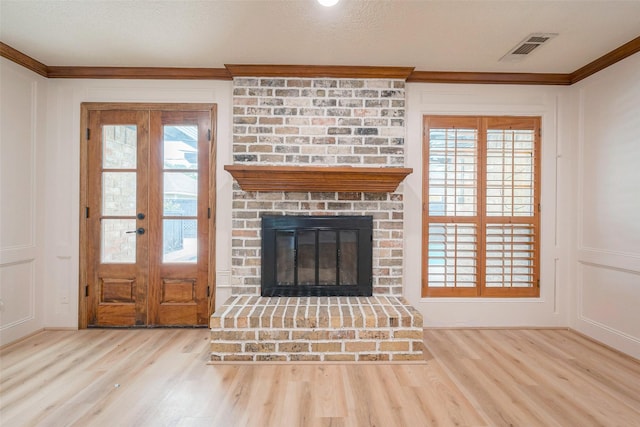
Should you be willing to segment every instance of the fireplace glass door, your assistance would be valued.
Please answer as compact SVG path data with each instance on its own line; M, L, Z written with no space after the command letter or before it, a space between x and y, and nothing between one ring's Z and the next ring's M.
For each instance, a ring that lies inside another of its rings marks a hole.
M320 217L282 216L264 216L263 221L262 296L308 296L371 295L372 220L371 216L324 216Z

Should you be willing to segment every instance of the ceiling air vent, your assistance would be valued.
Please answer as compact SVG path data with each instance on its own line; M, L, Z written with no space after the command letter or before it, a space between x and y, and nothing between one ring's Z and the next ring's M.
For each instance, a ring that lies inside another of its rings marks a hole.
M522 60L540 46L558 35L557 33L533 33L528 36L499 60L502 61L508 61L510 62Z

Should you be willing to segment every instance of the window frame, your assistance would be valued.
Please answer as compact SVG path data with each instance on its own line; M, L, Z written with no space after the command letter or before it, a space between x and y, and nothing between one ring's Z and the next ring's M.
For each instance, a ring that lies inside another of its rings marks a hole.
M541 182L541 116L469 116L447 115L424 115L423 120L423 170L422 193L423 200L422 215L422 297L540 297L540 204ZM430 137L430 129L473 129L477 130L476 177L476 215L429 215ZM487 215L487 131L492 129L533 130L533 195L532 216L505 216ZM429 225L434 224L474 224L476 228L476 244L475 287L457 287L429 287ZM486 256L487 250L486 241L487 225L523 225L531 227L533 243L532 256L532 276L531 287L498 287L486 286Z

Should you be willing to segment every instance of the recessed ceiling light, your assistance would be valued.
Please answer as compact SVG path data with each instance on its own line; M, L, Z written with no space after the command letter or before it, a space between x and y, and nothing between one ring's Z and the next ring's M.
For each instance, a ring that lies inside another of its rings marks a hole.
M329 7L336 5L339 1L340 0L317 0L322 6Z

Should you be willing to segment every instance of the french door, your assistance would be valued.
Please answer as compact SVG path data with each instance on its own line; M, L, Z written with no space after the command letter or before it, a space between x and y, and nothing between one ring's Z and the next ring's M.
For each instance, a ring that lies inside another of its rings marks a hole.
M212 163L215 105L107 105L83 104L83 121L87 121L83 151L82 201L83 205L81 235L83 254L81 261L81 279L80 326L194 326L207 324L213 295L213 255L209 242L213 240L213 207Z

